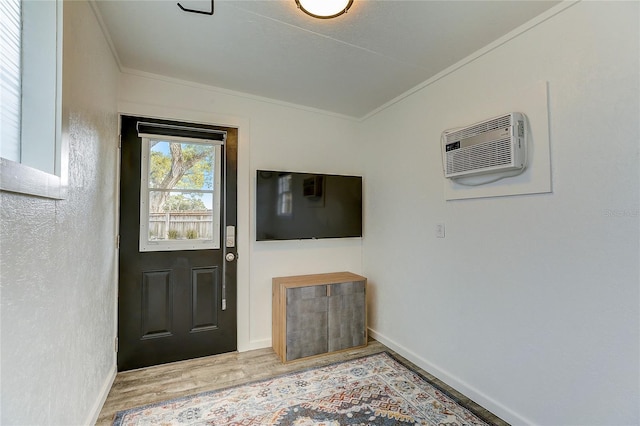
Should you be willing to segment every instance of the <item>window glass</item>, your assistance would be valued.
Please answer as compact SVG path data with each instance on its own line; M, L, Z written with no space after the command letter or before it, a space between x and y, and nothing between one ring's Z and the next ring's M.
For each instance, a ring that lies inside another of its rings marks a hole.
M221 184L220 180L221 148L219 142L201 141L186 142L181 140L143 138L142 174L141 185L141 220L140 251L159 251L219 248Z
M0 127L1 131L0 140L0 156L16 162L20 162L21 94L21 13L20 0L2 0L0 4L0 37L1 43L0 82L1 106Z
M56 146L61 136L60 131L61 119L58 115L59 89L57 82L59 78L57 67L57 38L51 35L56 34L57 20L56 14L57 10L56 1L22 1L23 24L22 45L22 76L21 163L51 174L60 174L59 167L56 163Z
M213 162L215 154L215 147L211 144L158 140L152 140L150 144L151 166L149 172L150 188L204 189L212 190L213 186ZM184 173L175 169L178 167L184 168Z

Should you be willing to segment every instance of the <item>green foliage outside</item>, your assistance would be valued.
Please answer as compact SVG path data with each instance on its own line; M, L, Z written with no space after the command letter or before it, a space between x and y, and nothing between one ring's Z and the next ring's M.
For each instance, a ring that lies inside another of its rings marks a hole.
M165 212L188 211L203 211L207 210L206 206L200 198L194 197L188 197L182 194L172 195L166 198L166 200L162 206L162 210Z

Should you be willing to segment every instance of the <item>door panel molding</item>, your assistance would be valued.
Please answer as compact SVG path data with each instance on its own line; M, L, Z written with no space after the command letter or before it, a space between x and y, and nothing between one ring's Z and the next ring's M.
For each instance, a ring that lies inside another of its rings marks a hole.
M141 339L147 339L168 337L172 336L172 319L173 307L171 294L172 292L172 274L171 270L163 270L159 271L147 271L142 273L142 295L141 318L142 328Z
M196 332L213 330L218 328L217 302L220 298L219 293L220 290L219 267L209 267L207 268L194 268L191 273L192 281L192 323L191 332Z

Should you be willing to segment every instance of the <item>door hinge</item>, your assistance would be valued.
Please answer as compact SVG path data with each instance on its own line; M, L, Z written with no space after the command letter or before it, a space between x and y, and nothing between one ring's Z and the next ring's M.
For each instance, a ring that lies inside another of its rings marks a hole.
M116 237L116 249L119 249L120 247L120 237L119 233Z
M118 145L118 149L121 149L122 140L122 136L120 134L119 136Z
M118 338L117 336L114 340L114 349L117 354L118 351Z

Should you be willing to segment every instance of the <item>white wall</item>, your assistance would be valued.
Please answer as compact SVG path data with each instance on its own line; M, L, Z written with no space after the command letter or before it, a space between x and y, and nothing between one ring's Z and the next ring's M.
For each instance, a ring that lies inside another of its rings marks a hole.
M362 243L361 239L300 241L256 242L254 213L255 173L256 169L275 169L331 173L360 174L362 170L356 133L358 123L352 120L269 100L148 74L126 72L121 75L119 94L119 109L121 113L143 115L239 127L238 203L238 349L244 350L271 346L271 277L279 276L340 271L362 272Z
M90 6L85 2L64 2L63 136L69 143L69 197L60 201L3 192L0 196L2 214L0 226L1 250L1 408L1 424L89 424L96 415L115 374L114 338L115 334L115 200L117 131L116 96L118 70Z
M639 2L582 2L565 10L502 45L497 44L476 59L369 118L362 126L365 161L367 235L364 241L364 273L370 280L372 334L513 424L562 425L627 425L639 423L639 203ZM442 124L457 116L461 125L474 123L464 117L466 98L481 110L502 92L511 93L541 81L549 82L549 116L553 193L445 202L439 141ZM435 239L435 223L446 224L446 239Z

